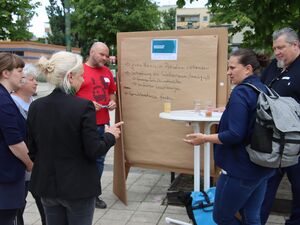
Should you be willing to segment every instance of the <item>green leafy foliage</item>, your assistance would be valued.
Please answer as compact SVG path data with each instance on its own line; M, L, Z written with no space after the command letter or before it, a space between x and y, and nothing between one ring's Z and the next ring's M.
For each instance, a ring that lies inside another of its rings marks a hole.
M296 30L300 35L300 4L299 0L289 0L285 1L277 0L208 0L206 5L213 16L212 22L219 24L231 24L232 22L236 22L236 26L229 27L229 31L231 35L244 30L245 28L249 29L244 33L243 47L248 47L263 50L271 53L272 37L273 31L284 27L290 27ZM186 0L178 0L176 5L181 6L185 5ZM190 0L192 3L194 0Z
M47 14L49 19L49 23L51 28L51 32L48 36L48 41L50 44L65 45L65 24L64 7L63 0L59 0L59 2L56 0L49 0L49 6L46 7Z
M78 45L83 48L83 54L85 55L91 43L97 40L106 42L108 46L112 45L116 45L116 36L117 32L141 31L158 30L160 22L160 15L155 4L148 0L92 0L88 1L84 0L71 0L72 9L71 19L72 23L72 32Z
M11 0L0 0L0 40L4 40L8 39L16 41L25 40L29 40L32 38L33 34L27 30L30 25L30 19L34 16L35 12L34 13L35 8L41 4L38 2L33 4L31 0L17 0L19 1Z
M191 2L205 1L203 0L186 0L188 1L182 0L177 0L176 3L179 8L183 8L181 7L185 6L186 2L193 3Z
M213 20L216 24L230 23L234 21L238 24L230 28L229 31L233 34L241 31L245 28L249 29L244 34L244 42L242 46L271 52L272 36L273 31L285 27L291 27L298 31L300 30L300 4L299 0L291 0L283 2L279 0L237 0L233 1L225 0L209 0L207 5L210 11L214 15Z
M170 8L170 9L166 11L162 11L161 14L161 24L160 29L163 30L175 30L176 8Z

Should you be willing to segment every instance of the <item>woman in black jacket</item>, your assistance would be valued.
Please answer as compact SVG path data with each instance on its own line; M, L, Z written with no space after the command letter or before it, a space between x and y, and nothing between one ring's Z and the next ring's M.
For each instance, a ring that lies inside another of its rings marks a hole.
M115 139L119 137L121 122L106 129L103 139L100 139L96 129L95 110L93 103L87 100L79 98L74 95L79 89L83 81L83 72L82 59L79 55L67 52L58 52L49 59L41 58L38 64L48 81L56 86L53 92L48 96L38 99L32 103L29 110L28 119L29 153L35 164L34 165L31 178L30 189L34 194L41 197L45 212L47 225L63 225L67 224L78 225L90 225L92 222L96 196L100 194L100 181L96 163L97 156L105 154L115 143Z

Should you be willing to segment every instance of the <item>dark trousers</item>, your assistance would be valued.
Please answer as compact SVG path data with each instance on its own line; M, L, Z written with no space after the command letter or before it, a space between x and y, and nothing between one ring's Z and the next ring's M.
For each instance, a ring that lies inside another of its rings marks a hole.
M17 214L15 220L15 224L18 225L24 225L23 215L26 205L26 198L28 194L29 181L25 181L25 204L23 208L18 209Z
M46 225L46 222L44 210L42 205L40 197L36 196L33 194L32 194L35 200L39 213L40 213L42 225ZM18 210L15 221L16 225L24 225L24 223L23 214L26 206L26 202L25 201L25 206L22 208ZM25 200L27 196L28 195L28 191L29 181L26 181L25 184Z
M15 218L17 214L17 211L20 209L0 209L0 224L3 225L14 225L15 221Z
M299 164L289 167L277 169L275 175L273 176L268 180L266 193L262 207L261 214L262 225L266 224L273 204L275 199L277 190L282 179L285 173L286 173L289 181L290 181L291 185L293 200L292 198L292 209L290 217L286 222L285 224L288 225L300 225L300 163L297 163Z
M42 198L42 203L44 207L46 218L47 225L92 225L93 216L95 207L95 197L87 198L75 200L68 200L57 198Z

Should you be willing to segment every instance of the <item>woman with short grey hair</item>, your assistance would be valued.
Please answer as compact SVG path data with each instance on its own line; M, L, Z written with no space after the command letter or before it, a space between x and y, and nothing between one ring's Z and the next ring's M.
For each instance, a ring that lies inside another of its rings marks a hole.
M36 92L38 83L36 79L38 78L39 72L37 68L34 64L25 64L25 66L23 69L23 73L24 77L23 78L21 87L14 92L13 92L11 96L18 107L20 112L24 118L25 119L27 119L28 110L30 105L33 100L33 96ZM34 198L36 202L37 207L41 216L42 225L46 225L45 217L43 207L40 198L37 196L33 195ZM25 206L18 211L16 219L16 224L19 225L24 225L23 214L26 205L25 201ZM25 197L27 196L28 192L28 187L30 179L30 172L26 172L25 177Z

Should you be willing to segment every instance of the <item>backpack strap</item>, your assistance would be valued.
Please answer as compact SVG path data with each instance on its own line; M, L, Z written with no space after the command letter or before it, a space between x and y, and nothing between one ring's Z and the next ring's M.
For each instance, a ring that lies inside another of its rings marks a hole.
M250 83L246 82L247 83L242 83L239 85L244 85L249 87L253 89L258 95L261 93L263 93L263 91L258 88L254 85ZM251 141L251 136L253 136L248 133L247 136L243 142L243 143L245 146L249 145ZM255 122L257 118L256 116L253 116L250 121L250 126L254 127L255 123Z
M198 201L200 202L192 206L192 208L193 210L198 209L203 209L203 211L207 210L204 208L210 207L214 205L214 203L210 201L209 197L205 191L201 191L200 189L200 193L201 192L203 196L205 201ZM210 211L213 209L210 209L206 211Z
M253 90L259 94L260 93L264 93L264 92L254 85L250 83L246 82L247 83L242 83L239 85L243 85L251 87Z
M271 98L276 99L280 96L274 89L267 87L269 86L264 85L267 90L267 93L266 94ZM256 91L258 93L266 93L254 85L250 83L246 82L247 83L242 83L239 85L245 85L250 87Z

